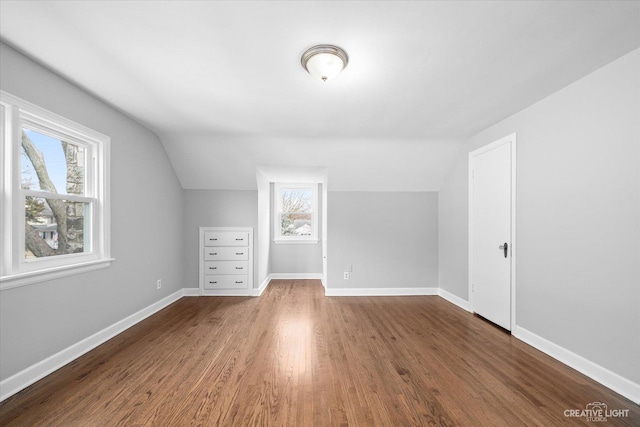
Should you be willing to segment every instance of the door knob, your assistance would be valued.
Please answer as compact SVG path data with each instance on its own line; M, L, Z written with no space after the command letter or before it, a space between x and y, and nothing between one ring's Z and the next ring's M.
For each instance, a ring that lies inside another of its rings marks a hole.
M499 246L499 249L504 251L504 257L507 258L508 252L508 243L505 242L504 244Z

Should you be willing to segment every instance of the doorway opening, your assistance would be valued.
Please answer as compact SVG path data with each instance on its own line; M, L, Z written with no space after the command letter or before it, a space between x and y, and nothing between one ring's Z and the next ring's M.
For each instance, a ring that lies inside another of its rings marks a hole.
M271 279L320 279L323 286L327 287L327 169L310 167L281 167L259 166L256 171L258 191L258 278L260 293L268 284ZM286 198L301 199L300 206L284 208ZM309 203L305 204L305 193L310 189Z

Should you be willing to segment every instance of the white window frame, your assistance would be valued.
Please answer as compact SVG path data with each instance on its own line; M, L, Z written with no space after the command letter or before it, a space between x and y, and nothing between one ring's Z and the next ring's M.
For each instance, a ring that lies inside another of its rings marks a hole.
M275 243L318 243L318 183L274 183L274 225L273 234ZM312 198L311 203L311 211L312 231L311 235L305 236L283 236L281 233L281 227L282 199L280 196L281 190L307 190L311 191Z
M0 186L2 190L2 206L0 210L0 230L2 237L0 275L0 290L8 289L107 267L113 260L110 254L110 194L109 190L110 152L110 138L100 133L0 90L0 162L2 169L0 176ZM21 189L21 130L25 127L60 138L86 148L84 196L51 193L43 191ZM25 196L53 198L89 203L88 250L82 253L52 256L25 260Z

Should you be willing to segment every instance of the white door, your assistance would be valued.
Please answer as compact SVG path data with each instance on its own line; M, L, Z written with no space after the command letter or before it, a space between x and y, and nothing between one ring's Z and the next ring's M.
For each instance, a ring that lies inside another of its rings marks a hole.
M327 244L328 229L327 224L328 224L327 191L327 183L326 177L322 184L322 239L321 237L322 245L323 266L322 279L322 285L326 288L327 284L328 272L327 257L328 253Z
M512 152L515 148L515 134L470 153L470 273L472 310L476 313L509 331L512 326L512 218L513 214L512 187L515 175L512 166Z

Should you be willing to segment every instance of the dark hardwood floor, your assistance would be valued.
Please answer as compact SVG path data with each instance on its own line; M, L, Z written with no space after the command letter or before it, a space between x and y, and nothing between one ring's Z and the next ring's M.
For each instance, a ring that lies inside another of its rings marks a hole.
M605 402L609 409L629 410L627 417L609 417L604 425L640 426L640 407L475 316L438 297L326 297L318 281L275 281L261 297L186 297L168 307L0 404L0 426L263 426L516 426L595 425L583 417L565 417L565 410L583 409L592 402Z

